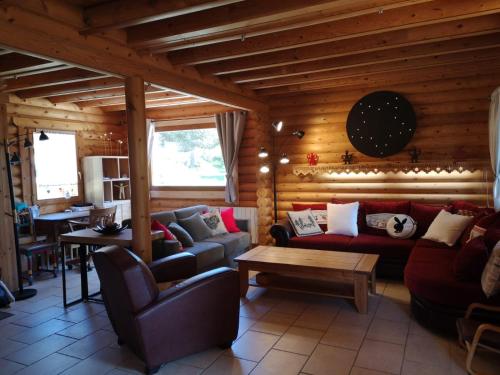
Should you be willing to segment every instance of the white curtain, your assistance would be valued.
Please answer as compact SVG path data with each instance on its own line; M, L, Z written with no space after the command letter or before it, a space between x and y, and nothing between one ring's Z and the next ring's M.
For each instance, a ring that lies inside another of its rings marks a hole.
M489 142L491 163L493 171L494 179L493 191L494 207L496 211L500 211L500 133L500 87L498 87L491 96L491 100L489 116Z
M147 147L148 167L148 171L149 185L151 188L152 184L152 171L151 167L152 167L151 163L152 159L153 144L154 140L155 126L154 121L148 119L146 120L147 138L148 136L147 143Z
M245 125L247 113L242 111L237 111L233 112L229 112L216 114L216 126L221 147L226 173L225 202L230 203L234 203L238 201L238 192L236 187L237 173L238 154L241 143Z

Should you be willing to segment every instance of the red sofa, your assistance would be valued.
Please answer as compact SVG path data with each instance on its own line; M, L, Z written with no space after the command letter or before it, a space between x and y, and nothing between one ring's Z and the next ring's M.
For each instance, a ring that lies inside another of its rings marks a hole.
M449 205L435 206L405 201L400 202L360 202L360 209L358 217L359 236L355 237L323 234L305 237L296 237L288 223L274 224L271 229L271 234L276 241L277 246L354 252L375 253L380 255L377 271L379 276L404 278L412 299L411 304L414 315L423 323L445 331L454 330L454 318L463 314L468 305L473 302L479 302L500 305L500 295L488 300L481 289L480 280L462 281L457 278L453 270L454 260L461 247L466 243L473 225L486 218L490 218L488 224L488 241L490 249L500 240L500 214L492 214L492 210L481 208L466 202L455 202ZM453 212L466 211L476 217L453 247L432 241L420 239L442 208ZM367 227L365 218L366 214L383 212L406 214L417 220L417 231L411 239L394 239L387 235L385 231ZM325 204L294 204L294 209L299 210L309 208L322 210Z

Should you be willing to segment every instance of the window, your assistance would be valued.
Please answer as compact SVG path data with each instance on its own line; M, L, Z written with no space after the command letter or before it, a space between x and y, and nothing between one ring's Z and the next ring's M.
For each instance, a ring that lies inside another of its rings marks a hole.
M36 192L38 200L61 198L68 198L78 196L78 178L77 161L76 138L74 133L47 132L49 140L39 140L40 133L34 131L33 136L35 173L36 179Z
M217 132L216 128L192 129L155 132L152 156L152 185L157 186L194 186L198 187L219 186L224 186L226 181L225 176L225 170Z

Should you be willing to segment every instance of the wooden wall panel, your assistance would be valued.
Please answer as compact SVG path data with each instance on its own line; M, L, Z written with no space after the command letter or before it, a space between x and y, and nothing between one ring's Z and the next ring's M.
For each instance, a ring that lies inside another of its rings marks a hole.
M485 205L491 204L491 173L489 168L471 173L417 173L340 174L309 176L297 176L292 173L293 165L305 165L307 152L319 153L319 163L339 163L341 155L347 150L353 152L357 163L395 161L405 163L409 162L408 150L415 147L422 150L420 161L429 162L444 160L489 162L488 135L488 112L491 92L500 84L500 72L496 74L420 82L417 78L414 82L398 83L373 87L333 88L268 97L271 104L271 120L284 120L288 131L277 139L277 144L283 144L281 152L287 152L291 160L291 165L279 167L277 179L278 201L278 218L283 219L292 206L292 202L328 202L334 197L342 199L409 199L434 203L462 199ZM355 150L348 140L345 128L348 113L357 100L369 93L377 90L393 90L403 95L413 104L417 117L417 130L413 139L402 152L384 159L368 157ZM302 129L307 133L301 141L289 134L294 129Z
M104 113L97 109L81 109L75 105L69 104L53 104L46 100L39 99L24 100L10 94L7 108L9 137L20 135L20 144L14 146L9 150L19 152L22 164L14 166L12 171L14 186L15 199L30 204L34 203L33 180L32 151L23 148L22 143L27 130L31 132L36 129L72 131L76 132L77 139L78 167L81 173L81 158L86 156L99 155L127 155L127 132L122 113ZM41 201L35 202L40 205L42 213L61 211L66 209L74 202L83 201L83 185L80 183L80 197L67 200L62 199ZM123 145L119 145L117 140L124 140ZM111 137L112 141L106 140Z

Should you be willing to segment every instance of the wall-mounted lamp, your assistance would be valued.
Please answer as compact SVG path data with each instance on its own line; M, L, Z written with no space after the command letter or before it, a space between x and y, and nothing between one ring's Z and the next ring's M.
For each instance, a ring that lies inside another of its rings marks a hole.
M290 160L287 155L286 153L282 153L282 154L279 160L280 164L287 164L291 161Z
M264 147L260 147L260 149L258 155L259 158L265 158L269 156L267 155L269 155L267 151Z
M276 121L272 123L272 125L275 129L278 133L279 132L283 129L284 124L283 121L279 120L281 121Z
M49 138L43 130L41 130L39 138L40 141L44 141L49 139Z
M287 153L280 153L283 143L277 148L275 142L275 133L272 138L273 142L272 141L271 159L269 164L262 164L259 169L260 173L267 174L272 171L273 187L274 209L274 221L277 222L277 199L276 176L276 168L278 163L284 165L289 164L290 160ZM284 125L283 121L279 120L280 121L273 121L272 126L276 132L279 132L283 129ZM269 155L268 151L263 147L259 147L258 158L264 159L268 157ZM290 134L296 137L300 140L304 137L305 133L303 130L295 130Z
M259 170L260 170L261 173L266 174L270 172L270 169L268 165L262 165Z
M17 164L20 163L20 159L17 153L18 152L14 152L11 156L9 161L11 165Z

